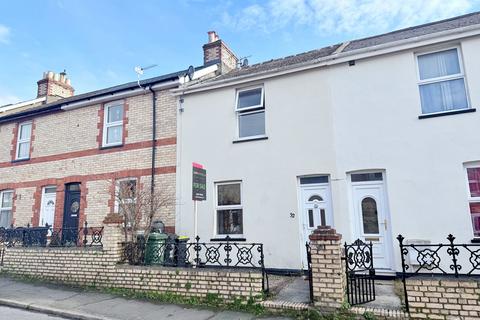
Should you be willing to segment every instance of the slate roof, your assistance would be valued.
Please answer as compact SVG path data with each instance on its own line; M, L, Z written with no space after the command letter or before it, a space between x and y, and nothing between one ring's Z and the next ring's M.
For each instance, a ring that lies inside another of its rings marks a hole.
M0 122L4 122L19 116L34 114L41 112L47 112L60 109L62 105L66 104L90 99L108 94L112 94L124 91L137 89L138 85L137 81L131 82L111 87L89 92L58 100L50 103L38 105L33 105L7 111L0 114ZM163 75L140 81L140 85L144 87L163 82L176 80L178 77L186 74L186 70L185 70ZM198 67L196 70L202 69L204 67Z
M371 37L350 41L341 52L347 52L393 42L454 29L480 24L480 12L476 12L465 15L399 30ZM247 75L252 75L263 72L273 70L284 68L311 61L331 55L342 45L340 43L335 45L278 59L274 59L260 63L234 70L215 78L215 81Z

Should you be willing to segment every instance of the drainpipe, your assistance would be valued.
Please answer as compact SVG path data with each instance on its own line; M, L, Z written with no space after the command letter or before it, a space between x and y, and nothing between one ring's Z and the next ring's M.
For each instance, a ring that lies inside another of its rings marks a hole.
M152 86L149 86L149 90L151 91L152 95L152 149L151 170L151 189L150 187L151 196L153 197L155 190L155 181L156 151L156 93L152 88ZM151 211L153 211L153 203L151 200Z

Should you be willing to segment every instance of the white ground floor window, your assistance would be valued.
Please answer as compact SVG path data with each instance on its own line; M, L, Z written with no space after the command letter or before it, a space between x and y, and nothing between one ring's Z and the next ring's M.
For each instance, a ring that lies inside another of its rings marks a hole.
M10 226L12 219L13 196L13 191L11 190L5 190L0 192L0 227L2 227L6 228Z
M241 192L242 186L241 181L237 181L233 182L220 182L215 184L216 196L216 235L239 235L243 234L243 209Z

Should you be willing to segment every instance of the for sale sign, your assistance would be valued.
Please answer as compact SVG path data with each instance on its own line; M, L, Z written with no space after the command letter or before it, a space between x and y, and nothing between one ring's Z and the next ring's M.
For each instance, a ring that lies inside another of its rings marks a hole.
M203 167L203 166L197 163L193 163L192 189L192 200L198 201L202 201L206 200L206 171Z

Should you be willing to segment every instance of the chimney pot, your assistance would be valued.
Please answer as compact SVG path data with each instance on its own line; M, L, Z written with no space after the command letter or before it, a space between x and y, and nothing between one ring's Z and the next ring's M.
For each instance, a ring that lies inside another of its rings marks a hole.
M208 43L211 43L217 41L219 38L215 31L209 31L208 34Z
M37 93L37 98L43 97L47 96L47 103L52 99L66 98L74 95L74 89L71 85L70 79L66 78L66 72L56 73L52 71L48 71L43 73L43 78L37 82L38 86Z

